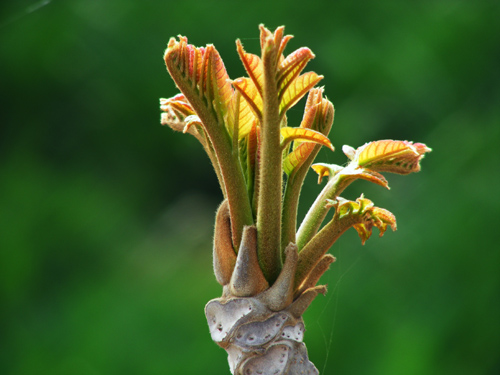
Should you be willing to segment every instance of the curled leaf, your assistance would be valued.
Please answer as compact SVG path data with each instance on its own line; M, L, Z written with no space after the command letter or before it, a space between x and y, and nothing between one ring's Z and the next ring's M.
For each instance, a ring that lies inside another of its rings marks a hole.
M380 233L380 237L382 237L386 230L389 225L394 232L397 228L396 219L394 215L389 211L385 209L377 207L373 207L373 209L368 213L373 224L375 226L379 229Z
M364 145L357 149L354 159L356 159L358 165L370 170L380 172L389 172L399 174L407 174L420 171L420 161L423 157L425 153L432 150L425 145L420 143L414 143L406 141L381 140L379 141L371 142Z
M192 108L183 94L178 94L173 97L168 99L160 99L160 108L163 112L161 115L161 124L166 125L173 129L173 130L192 134L206 147L206 136L202 126L201 121ZM192 125L200 125L198 126L194 126Z
M196 115L191 115L185 118L185 126L183 130L183 134L184 133L190 132L189 131L192 126L197 126L201 127L202 125L200 118Z
M314 164L310 167L318 174L318 184L320 184L324 176L325 177L331 177L335 175L340 171L344 168L343 167L333 164L319 163Z
M325 146L329 148L334 152L334 148L330 141L326 136L319 132L311 129L305 128L299 128L285 127L281 129L281 134L283 138L281 144L281 148L283 148L291 142L297 140L303 142L310 142L320 144Z
M179 88L191 104L194 110L200 117L205 127L213 123L222 123L227 114L228 109L233 95L233 89L229 81L228 75L223 62L218 52L213 45L198 48L188 43L187 38L180 36L178 41L172 37L170 40L164 56L165 63L170 74ZM215 114L215 118L212 118L211 112Z
M329 181L332 177L337 176L339 180L343 180L345 182L349 181L351 182L357 179L363 179L372 182L389 189L388 183L384 176L377 172L370 170L362 168L342 167L335 164L318 163L311 166L318 175L318 183L321 183L323 177L329 177Z
M172 111L175 116L182 118L184 118L195 113L193 109L187 100L184 95L179 93L173 97L168 99L160 98L160 109L165 112Z
M285 58L284 58L283 54L286 46L288 43L293 37L292 35L284 35L281 39L278 53L279 59L279 63L281 64Z
M322 135L326 138L332 126L334 114L333 104L328 100L322 97L323 89L320 88L310 90L307 100L304 115L300 127L305 134L309 130L313 130ZM301 166L314 150L316 146L314 143L306 142L300 139L294 139L293 151L287 155L283 162L284 171L289 175L295 170ZM333 147L330 142L329 148L333 150ZM320 150L315 150L316 153Z
M295 298L302 294L306 290L315 286L321 277L328 269L331 264L337 260L333 255L329 254L325 254L318 262L314 267L311 272L307 275L305 279L296 289L295 294Z
M323 101L324 100L323 96L324 88L322 87L317 87L319 88L314 88L310 90L307 98L305 107L304 112L304 117L301 124L301 127L312 127L307 125L306 126L305 121L307 114L311 112L312 107L317 105Z
M360 169L362 170L358 170L357 176L362 179L375 183L387 189L390 189L387 181L383 175L379 173L372 170L366 169Z
M343 145L342 150L347 157L351 160L353 160L356 155L356 149L355 149L352 147L347 145Z
M394 232L397 228L395 216L388 210L374 206L373 202L362 195L355 201L349 201L339 197L333 201L329 201L327 204L336 208L336 216L340 219L350 216L357 218L357 222L352 225L357 232L363 244L371 237L373 227L379 228L381 238L389 225Z
M328 136L332 126L334 118L334 106L330 101L322 96L323 88L316 89L311 89L307 100L305 113L300 127L311 128L322 133L327 136ZM313 100L312 104L308 99L313 96ZM309 118L310 114L315 114L312 119ZM317 101L314 105L314 101Z
M213 247L213 262L214 272L217 280L222 286L229 285L236 261L236 254L232 243L231 230L230 215L228 201L224 200L218 209L215 222L215 231Z

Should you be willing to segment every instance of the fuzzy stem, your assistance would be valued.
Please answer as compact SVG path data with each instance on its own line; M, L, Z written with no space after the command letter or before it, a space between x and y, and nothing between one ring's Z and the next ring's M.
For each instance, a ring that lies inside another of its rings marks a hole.
M277 48L271 35L263 35L264 43L262 50L262 57L264 74L263 97L264 108L263 109L261 159L259 166L260 185L258 199L257 223L258 233L258 249L260 265L267 280L271 283L275 280L281 268L280 249L282 190L282 165L280 143L280 121L278 95L276 84Z
M354 225L360 222L361 217L354 215L347 215L339 219L336 214L328 224L327 224L307 243L299 254L295 278L295 288L298 288L304 280L329 249L343 233Z
M284 194L283 205L282 230L281 246L282 256L283 258L284 251L287 245L291 242L296 243L297 212L301 189L305 178L310 166L320 150L321 146L317 144L302 166L296 171L294 170L290 175L287 180Z
M330 208L326 206L326 199L333 199L340 195L345 188L353 181L357 178L350 173L354 167L353 163L349 165L330 179L307 213L297 232L297 244L300 252L318 231Z

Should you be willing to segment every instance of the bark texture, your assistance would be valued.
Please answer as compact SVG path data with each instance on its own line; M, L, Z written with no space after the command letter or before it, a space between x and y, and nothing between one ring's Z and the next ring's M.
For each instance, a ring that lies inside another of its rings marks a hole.
M212 339L228 352L228 361L232 375L320 374L308 357L306 347L303 342L304 330L304 324L302 318L295 317L293 313L287 309L277 312L272 311L263 304L258 298L248 297L232 297L228 298L218 298L210 301L206 306L205 311Z

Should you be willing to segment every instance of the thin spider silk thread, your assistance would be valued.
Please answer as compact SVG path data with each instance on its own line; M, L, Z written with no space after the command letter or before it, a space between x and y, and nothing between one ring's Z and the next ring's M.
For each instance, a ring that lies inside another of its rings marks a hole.
M325 346L326 353L323 368L322 373L325 373L329 357L332 347L337 315L339 300L339 291L341 283L343 279L354 267L358 263L360 259L360 255L358 255L357 259L350 265L346 271L342 272L342 261L338 262L339 263L335 262L338 267L341 274L336 283L333 289L327 294L329 295L325 304L316 321L321 330ZM328 339L327 338L324 330L320 323L320 319L325 313L334 296L335 296L334 309L332 321L332 325ZM341 253L341 249L336 249L338 250L339 258ZM331 273L328 278L331 279L332 275Z

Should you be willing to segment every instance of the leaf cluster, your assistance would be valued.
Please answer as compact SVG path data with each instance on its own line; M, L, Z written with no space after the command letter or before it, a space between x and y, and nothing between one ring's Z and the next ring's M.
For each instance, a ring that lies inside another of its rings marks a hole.
M169 99L161 99L162 123L178 131L191 134L199 140L213 163L225 199L217 214L214 248L214 267L217 279L224 286L226 295L244 296L259 294L274 286L287 296L287 305L314 286L334 259L327 251L346 230L353 226L364 244L376 226L382 236L388 226L396 230L396 218L388 211L378 207L362 196L355 201L344 200L340 195L354 180L364 179L388 188L383 172L406 174L420 171L420 160L430 149L423 144L404 141L385 140L370 142L356 149L349 146L342 147L349 161L345 166L312 163L321 147L334 148L328 137L334 118L334 106L324 95L324 88L316 86L323 77L313 72L302 72L314 54L304 46L285 56L285 48L292 37L284 34L284 27L278 27L274 33L260 25L261 56L246 52L240 40L236 40L236 49L248 76L230 80L220 55L212 44L198 48L188 44L187 38L171 39L165 54L166 66L181 93ZM319 176L319 183L327 176L328 181L301 224L297 226L297 212L302 185L311 166ZM298 126L289 126L286 114L305 94L307 98L302 121ZM331 207L335 211L332 219L323 224ZM286 285L279 287L285 277Z

